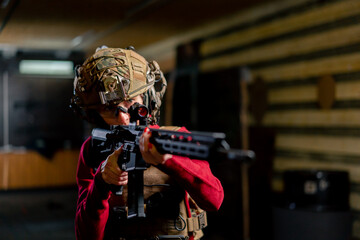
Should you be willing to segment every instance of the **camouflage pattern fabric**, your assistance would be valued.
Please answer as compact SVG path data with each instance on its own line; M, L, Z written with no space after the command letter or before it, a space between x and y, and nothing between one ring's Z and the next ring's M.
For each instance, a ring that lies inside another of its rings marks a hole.
M85 110L90 109L96 109L102 105L116 105L123 101L128 100L140 94L145 94L144 102L149 108L151 115L148 121L153 124L157 123L160 112L161 101L167 86L166 80L161 71L159 66L155 61L147 62L145 58L131 49L113 48L101 48L85 61L82 66L76 67L76 75L74 81L74 96L72 100L73 104Z

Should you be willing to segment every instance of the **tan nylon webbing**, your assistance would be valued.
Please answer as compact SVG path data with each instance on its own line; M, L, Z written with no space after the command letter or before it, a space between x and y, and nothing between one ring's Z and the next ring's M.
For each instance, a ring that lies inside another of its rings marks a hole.
M130 88L128 89L132 89L133 81L133 68L131 59L131 55L130 51L126 50L125 49L125 53L128 65L129 65L129 69L130 81Z
M177 131L182 127L174 126L163 126L161 127L160 128L160 129L172 131Z

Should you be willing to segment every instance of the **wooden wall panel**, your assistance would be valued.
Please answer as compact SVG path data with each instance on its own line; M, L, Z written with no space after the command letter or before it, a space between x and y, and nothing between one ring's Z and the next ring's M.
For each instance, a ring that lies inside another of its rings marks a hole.
M279 66L273 66L255 70L252 74L258 75L263 77L265 81L271 82L278 81L291 81L295 79L307 78L310 77L337 74L352 71L360 71L360 53L353 53L351 54L342 55L307 61L302 61L290 64L286 64Z
M353 236L360 236L360 221L355 221L353 227Z
M350 203L352 204L350 204L353 208L354 210L359 211L360 211L360 194L356 193L354 193L350 195Z
M74 150L72 151L58 151L52 159L46 159L37 152L29 151L9 153L4 153L0 154L0 171L3 175L0 179L0 190L17 189L48 187L70 186L76 184L76 170L79 151Z
M275 145L277 149L284 149L294 151L303 151L320 152L324 152L328 154L341 154L358 155L360 160L360 144L359 137L342 137L340 142L338 136L329 136L309 135L295 134L297 135L289 134L279 134L276 139L276 143Z
M282 191L282 172L292 169L316 169L349 171L351 186L350 205L354 215L353 228L353 238L360 239L359 229L360 223L360 69L360 0L342 0L297 2L297 6L289 6L286 12L283 8L276 13L265 13L257 15L257 19L245 20L237 28L233 26L205 39L200 48L202 57L199 67L202 72L209 72L232 67L248 66L254 79L262 79L265 83L267 91L266 111L260 125L274 130L276 134L272 186L274 191ZM327 91L327 85L322 85L320 90L318 82L326 76L331 76L335 84L335 99L328 109L321 109L319 95ZM255 121L250 113L250 124L255 126L259 121Z
M294 14L286 17L279 16L278 20L271 21L258 26L251 27L241 31L237 31L206 41L201 47L201 52L204 56L236 46L243 45L266 38L272 37L296 30L321 24L345 17L360 13L360 2L356 0L352 0L348 1L342 1L328 4L323 7L310 9L309 10L298 14Z
M295 103L317 102L317 86L313 84L306 84L308 85L293 86L278 88L269 89L268 96L268 104ZM347 82L340 82L336 84L335 92L335 96L336 100L360 100L360 79L355 81Z
M268 95L268 103L270 104L283 103L295 103L308 102L315 101L317 98L317 90L316 86L312 85L307 85L303 86L295 86L284 88L273 89L269 90Z
M360 98L360 80L355 81L349 82L338 84L337 83L336 90L336 99L339 100L359 100Z
M267 126L292 126L309 127L313 126L318 127L328 126L329 127L333 126L354 127L360 127L360 111L356 109L340 109L329 111L325 110L305 109L298 109L295 111L274 111L267 113L262 123Z
M247 65L261 61L269 61L280 58L296 55L309 53L313 51L318 51L330 48L334 48L357 43L360 41L360 26L357 25L351 26L340 29L331 30L310 35L300 36L296 38L286 39L252 48L245 49L240 52L233 52L204 60L200 65L200 68L204 71L212 70L221 68L247 64ZM343 36L340 38L337 36Z

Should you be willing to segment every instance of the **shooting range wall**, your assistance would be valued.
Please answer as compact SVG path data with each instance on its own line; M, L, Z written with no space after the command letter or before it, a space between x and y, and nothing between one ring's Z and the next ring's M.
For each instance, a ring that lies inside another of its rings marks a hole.
M56 76L48 74L21 74L19 65L22 60L66 60L73 61L74 65L84 60L82 53L75 52L60 57L53 51L25 51L19 50L11 56L6 56L0 52L0 96L1 100L0 113L0 190L11 190L76 186L76 170L80 146L83 140L84 126L82 122L69 107L73 89L73 76Z
M27 189L40 188L61 187L74 186L76 173L77 161L79 150L59 150L50 160L35 151L27 150L25 151L13 151L10 153L4 153L0 154L0 170L1 174L0 183L0 190L10 190Z
M360 78L360 1L352 0L341 1L337 0L326 1L304 0L294 1L273 1L266 5L248 10L234 19L233 24L204 39L200 45L201 60L199 64L199 71L209 73L229 68L247 66L252 74L252 81L249 86L250 96L250 113L251 120L250 127L261 127L273 129L276 133L273 166L272 189L276 192L281 192L283 188L282 173L289 169L310 169L343 170L349 173L351 185L350 204L353 217L353 236L360 239Z

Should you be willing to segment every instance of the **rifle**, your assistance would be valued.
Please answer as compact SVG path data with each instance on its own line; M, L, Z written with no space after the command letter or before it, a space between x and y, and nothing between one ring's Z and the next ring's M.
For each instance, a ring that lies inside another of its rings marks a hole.
M137 122L144 123L148 112L145 106L138 104L134 104L128 110L133 121L127 126L120 125L114 126L109 130L97 128L93 129L92 136L94 146L102 149L102 153L106 152L110 153L121 146L123 146L123 150L118 160L118 164L122 170L128 172L128 213L127 218L140 217L145 217L143 189L143 175L148 166L141 156L139 145L139 139L147 125L137 125ZM252 151L247 151L236 149L231 149L228 143L226 142L224 133L198 132L194 132L190 133L151 128L152 136L151 134L150 141L161 154L169 153L175 155L185 156L194 159L206 160L212 162L222 159L234 160L246 163L255 159L255 153ZM122 195L122 187L114 192L118 195Z

